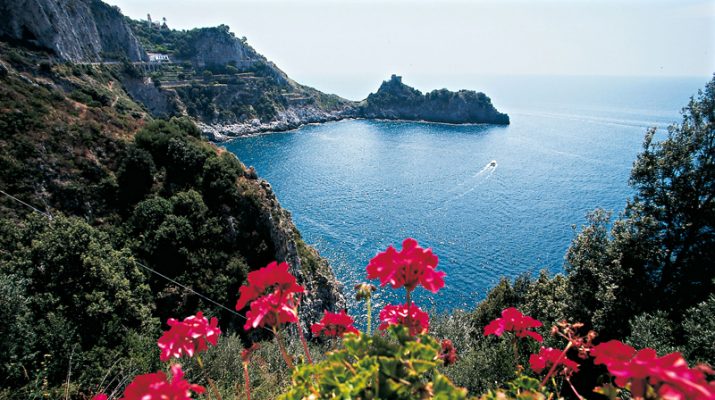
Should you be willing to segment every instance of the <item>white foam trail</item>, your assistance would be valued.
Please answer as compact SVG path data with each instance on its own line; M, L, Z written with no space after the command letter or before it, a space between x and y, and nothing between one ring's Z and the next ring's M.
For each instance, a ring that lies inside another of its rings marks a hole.
M491 165L491 163L486 167L474 177L483 176L483 178L476 181L469 189L458 195L448 201L453 201L463 197L469 193L473 191L483 182L490 178L493 174L496 168L496 165Z
M498 165L496 160L492 160L476 173L469 179L457 185L457 186L449 192L454 193L458 188L464 186L468 181L472 181L468 189L449 198L443 202L441 206L432 210L433 212L446 208L447 204L461 198L475 190L478 186L492 176Z

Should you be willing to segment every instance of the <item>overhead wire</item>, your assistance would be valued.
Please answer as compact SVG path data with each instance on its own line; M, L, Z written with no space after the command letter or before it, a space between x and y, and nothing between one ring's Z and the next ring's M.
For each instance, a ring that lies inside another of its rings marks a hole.
M244 315L235 310L233 310L205 295L195 290L190 287L179 282L157 271L134 259L132 260L135 264L148 271L162 278L179 287L192 293L208 302L209 302L227 311L232 314L242 318L248 322L248 318ZM51 214L42 211L33 206L0 189L0 193L21 204L46 217L51 221L53 218ZM260 328L272 333L273 331L265 327Z

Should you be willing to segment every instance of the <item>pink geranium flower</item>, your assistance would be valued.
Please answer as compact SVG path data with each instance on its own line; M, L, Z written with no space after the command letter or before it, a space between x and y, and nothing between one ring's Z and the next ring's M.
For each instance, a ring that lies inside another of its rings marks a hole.
M354 322L353 318L348 315L345 310L342 310L338 313L333 313L328 311L324 311L324 315L320 322L316 323L311 326L311 331L315 336L322 335L330 337L341 337L346 333L350 333L359 334L359 331L353 326Z
M546 348L542 346L538 354L531 354L529 361L531 367L536 373L540 373L546 369L550 369L553 365L557 365L557 367L562 366L560 372L562 375L569 376L574 372L578 372L579 365L574 361L562 356L563 350L551 348Z
M539 342L543 342L543 337L539 334L528 329L541 327L542 323L536 319L523 315L520 311L512 307L502 310L502 318L497 318L489 323L484 329L484 336L493 335L500 336L505 332L514 332L518 338L530 337Z
M379 317L382 323L378 328L382 331L392 325L401 325L408 328L410 335L414 335L426 333L429 328L429 316L414 304L408 305L387 305L380 312Z
M629 386L633 397L642 397L646 393L647 385L653 386L662 398L673 399L715 399L715 386L709 384L702 369L689 368L687 363L680 353L671 353L659 358L655 350L648 348L637 351L632 347L615 340L596 345L591 351L591 355L595 357L594 364L605 364L610 374L614 376L616 385L624 388Z
M105 394L103 392L92 397L91 400L107 400L108 398L109 397Z
M245 330L253 329L266 326L279 327L281 324L298 322L297 308L292 294L284 295L278 292L275 292L270 294L263 296L251 302L250 309L246 314L247 321L244 326Z
M593 363L622 367L623 363L628 363L636 353L636 349L617 340L610 340L610 341L602 343L591 349L590 354L595 358Z
M138 376L125 388L124 395L121 400L190 400L193 392L199 394L205 392L205 388L201 386L190 383L182 378L184 374L180 365L176 364L171 367L172 377L169 382L165 373L161 371L154 373L146 374Z
M179 358L185 355L192 357L194 353L204 351L208 348L207 344L216 345L221 331L218 325L218 321L214 316L210 321L206 319L200 310L195 316L190 316L181 321L171 318L166 322L171 328L163 334L157 343L161 351L160 357L161 361L167 361L171 357Z
M398 252L393 246L389 246L386 251L378 254L371 259L367 267L367 273L368 279L380 279L381 287L391 283L393 288L400 288L404 286L408 291L413 291L419 283L428 290L436 294L444 285L444 272L435 270L438 263L438 257L432 253L431 249L424 249L412 238L404 239L402 251Z
M272 262L265 267L249 273L247 277L247 284L242 286L239 290L240 295L236 305L236 310L241 310L251 301L270 292L277 292L286 295L293 293L302 293L305 289L297 283L296 278L290 273L288 264L284 262L280 263Z

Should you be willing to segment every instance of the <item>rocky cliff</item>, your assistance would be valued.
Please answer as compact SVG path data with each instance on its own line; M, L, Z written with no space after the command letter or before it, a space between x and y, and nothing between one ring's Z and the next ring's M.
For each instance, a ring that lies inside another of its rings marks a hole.
M188 31L186 34L186 41L184 45L183 53L176 54L181 58L189 60L198 67L231 65L239 69L246 69L251 67L257 63L264 63L268 61L263 56L259 54L243 40L236 38L226 25L212 28L200 28ZM274 65L271 66L276 69Z
M332 121L347 118L397 119L452 123L478 123L509 124L508 116L496 110L487 96L482 93L464 90L453 92L443 89L424 94L406 85L396 76L382 84L379 90L361 102L354 102L298 84L249 45L245 38L238 38L225 25L181 31L147 21L138 21L123 17L118 9L96 0L7 0L0 3L0 37L47 49L63 60L79 62L94 62L125 59L139 61L148 59L145 50L169 57L167 62L144 64L132 67L123 80L123 87L154 116L161 117L188 115L196 120L210 139L218 141L230 137L269 131L281 131L296 128L304 124Z
M247 270L257 269L274 260L286 261L308 293L303 299L301 315L305 328L317 321L325 309L336 311L346 306L340 287L327 261L303 241L288 212L282 208L269 184L239 162L236 157L199 138L201 133L187 118L156 120L148 114L167 109L161 101L148 110L132 100L137 97L159 97L156 87L128 77L123 64L98 65L50 64L46 52L32 50L0 41L0 110L14 110L0 113L0 126L6 127L0 136L0 188L55 215L76 216L103 230L126 229L134 224L131 233L118 235L116 243L150 266L227 305L232 305ZM198 305L192 293L173 286L151 276L149 280L156 295L157 315L164 320L174 312L182 315ZM165 216L156 215L161 226L134 223L140 220L131 216L143 207L136 202L163 206ZM0 220L22 221L26 217L23 208L0 195ZM201 214L190 218L185 203ZM171 201L185 204L172 210ZM171 238L165 241L159 237L168 231ZM122 239L130 237L139 240L130 244ZM145 137L140 144L135 135ZM242 326L243 321L235 321L235 326Z
M129 27L119 9L108 5L98 0L3 0L0 4L0 37L7 39L26 42L51 51L62 60L69 61L97 62L108 59L117 59L126 58L133 61L138 61L146 58L144 51Z
M285 260L290 266L290 271L296 276L299 283L305 287L307 295L302 298L300 314L305 329L322 318L323 310L335 310L346 308L347 304L341 290L341 286L337 281L327 261L321 257L315 249L306 245L302 240L300 235L291 218L290 213L281 207L269 183L264 180L256 180L262 198L259 219L269 232L275 247L275 260ZM310 332L306 329L305 334L311 336Z
M484 93L467 90L452 92L446 89L437 90L424 94L417 90L404 84L399 76L393 75L389 81L384 81L376 93L372 93L362 102L358 106L354 112L357 117L383 119L414 120L459 124L472 123L509 124L509 118L507 114L498 112Z

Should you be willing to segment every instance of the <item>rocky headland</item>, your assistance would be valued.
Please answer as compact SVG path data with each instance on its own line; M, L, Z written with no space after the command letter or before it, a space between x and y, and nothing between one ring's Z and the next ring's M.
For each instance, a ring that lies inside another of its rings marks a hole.
M5 0L0 5L0 39L3 50L0 73L6 77L13 75L34 85L43 85L55 95L78 107L78 115L104 125L113 118L120 118L124 130L117 137L131 137L141 125L155 118L189 117L211 141L221 141L233 137L264 132L291 130L303 125L353 118L408 120L454 123L482 123L509 124L508 116L498 112L485 94L468 91L451 92L440 90L424 94L406 85L396 75L383 83L377 92L357 103L299 84L250 46L245 39L237 37L225 26L178 31L152 20L138 21L123 16L120 10L97 0ZM262 210L256 223L269 236L265 239L275 251L274 258L288 260L307 275L300 279L317 294L306 301L316 307L305 307L307 320L314 319L322 308L334 309L344 303L338 290L339 286L326 262L312 249L304 245L288 214L280 207L267 182L250 179L246 185L255 186L250 192L263 193L256 200ZM58 210L80 215L96 213L88 201L86 207L68 208L60 204L54 205ZM37 181L37 187L54 187L52 182ZM308 259L311 268L301 268Z
M372 93L363 101L356 106L354 112L357 117L369 119L388 119L422 121L458 124L472 124L483 123L504 125L509 124L509 118L507 114L498 112L489 99L484 93L467 90L453 92L446 89L435 90L425 94L403 83L400 76L392 75L390 80L384 81L376 93Z
M226 123L218 121L211 123L199 122L199 127L210 140L219 142L237 137L269 132L275 132L291 130L307 124L319 123L349 119L364 119L397 120L460 124L490 124L505 125L509 124L509 116L496 110L491 101L484 93L466 90L455 92L445 89L437 90L424 94L402 82L401 77L393 75L390 80L384 81L376 93L371 93L364 101L352 102L342 99L340 106L329 110L313 105L305 105L291 106L276 112L273 118L267 121L256 118L245 121Z
M124 17L119 9L97 0L70 0L63 2L44 0L11 0L0 3L0 37L46 50L54 62L123 64L121 84L134 100L141 104L155 117L191 116L210 140L219 141L234 137L266 132L291 130L306 124L319 123L351 118L405 120L462 124L486 123L493 124L509 124L508 116L497 111L486 94L464 90L453 92L443 89L424 94L402 83L401 78L394 75L363 101L351 101L299 84L250 46L245 38L238 38L226 25L188 30L175 30L150 19L140 21Z

